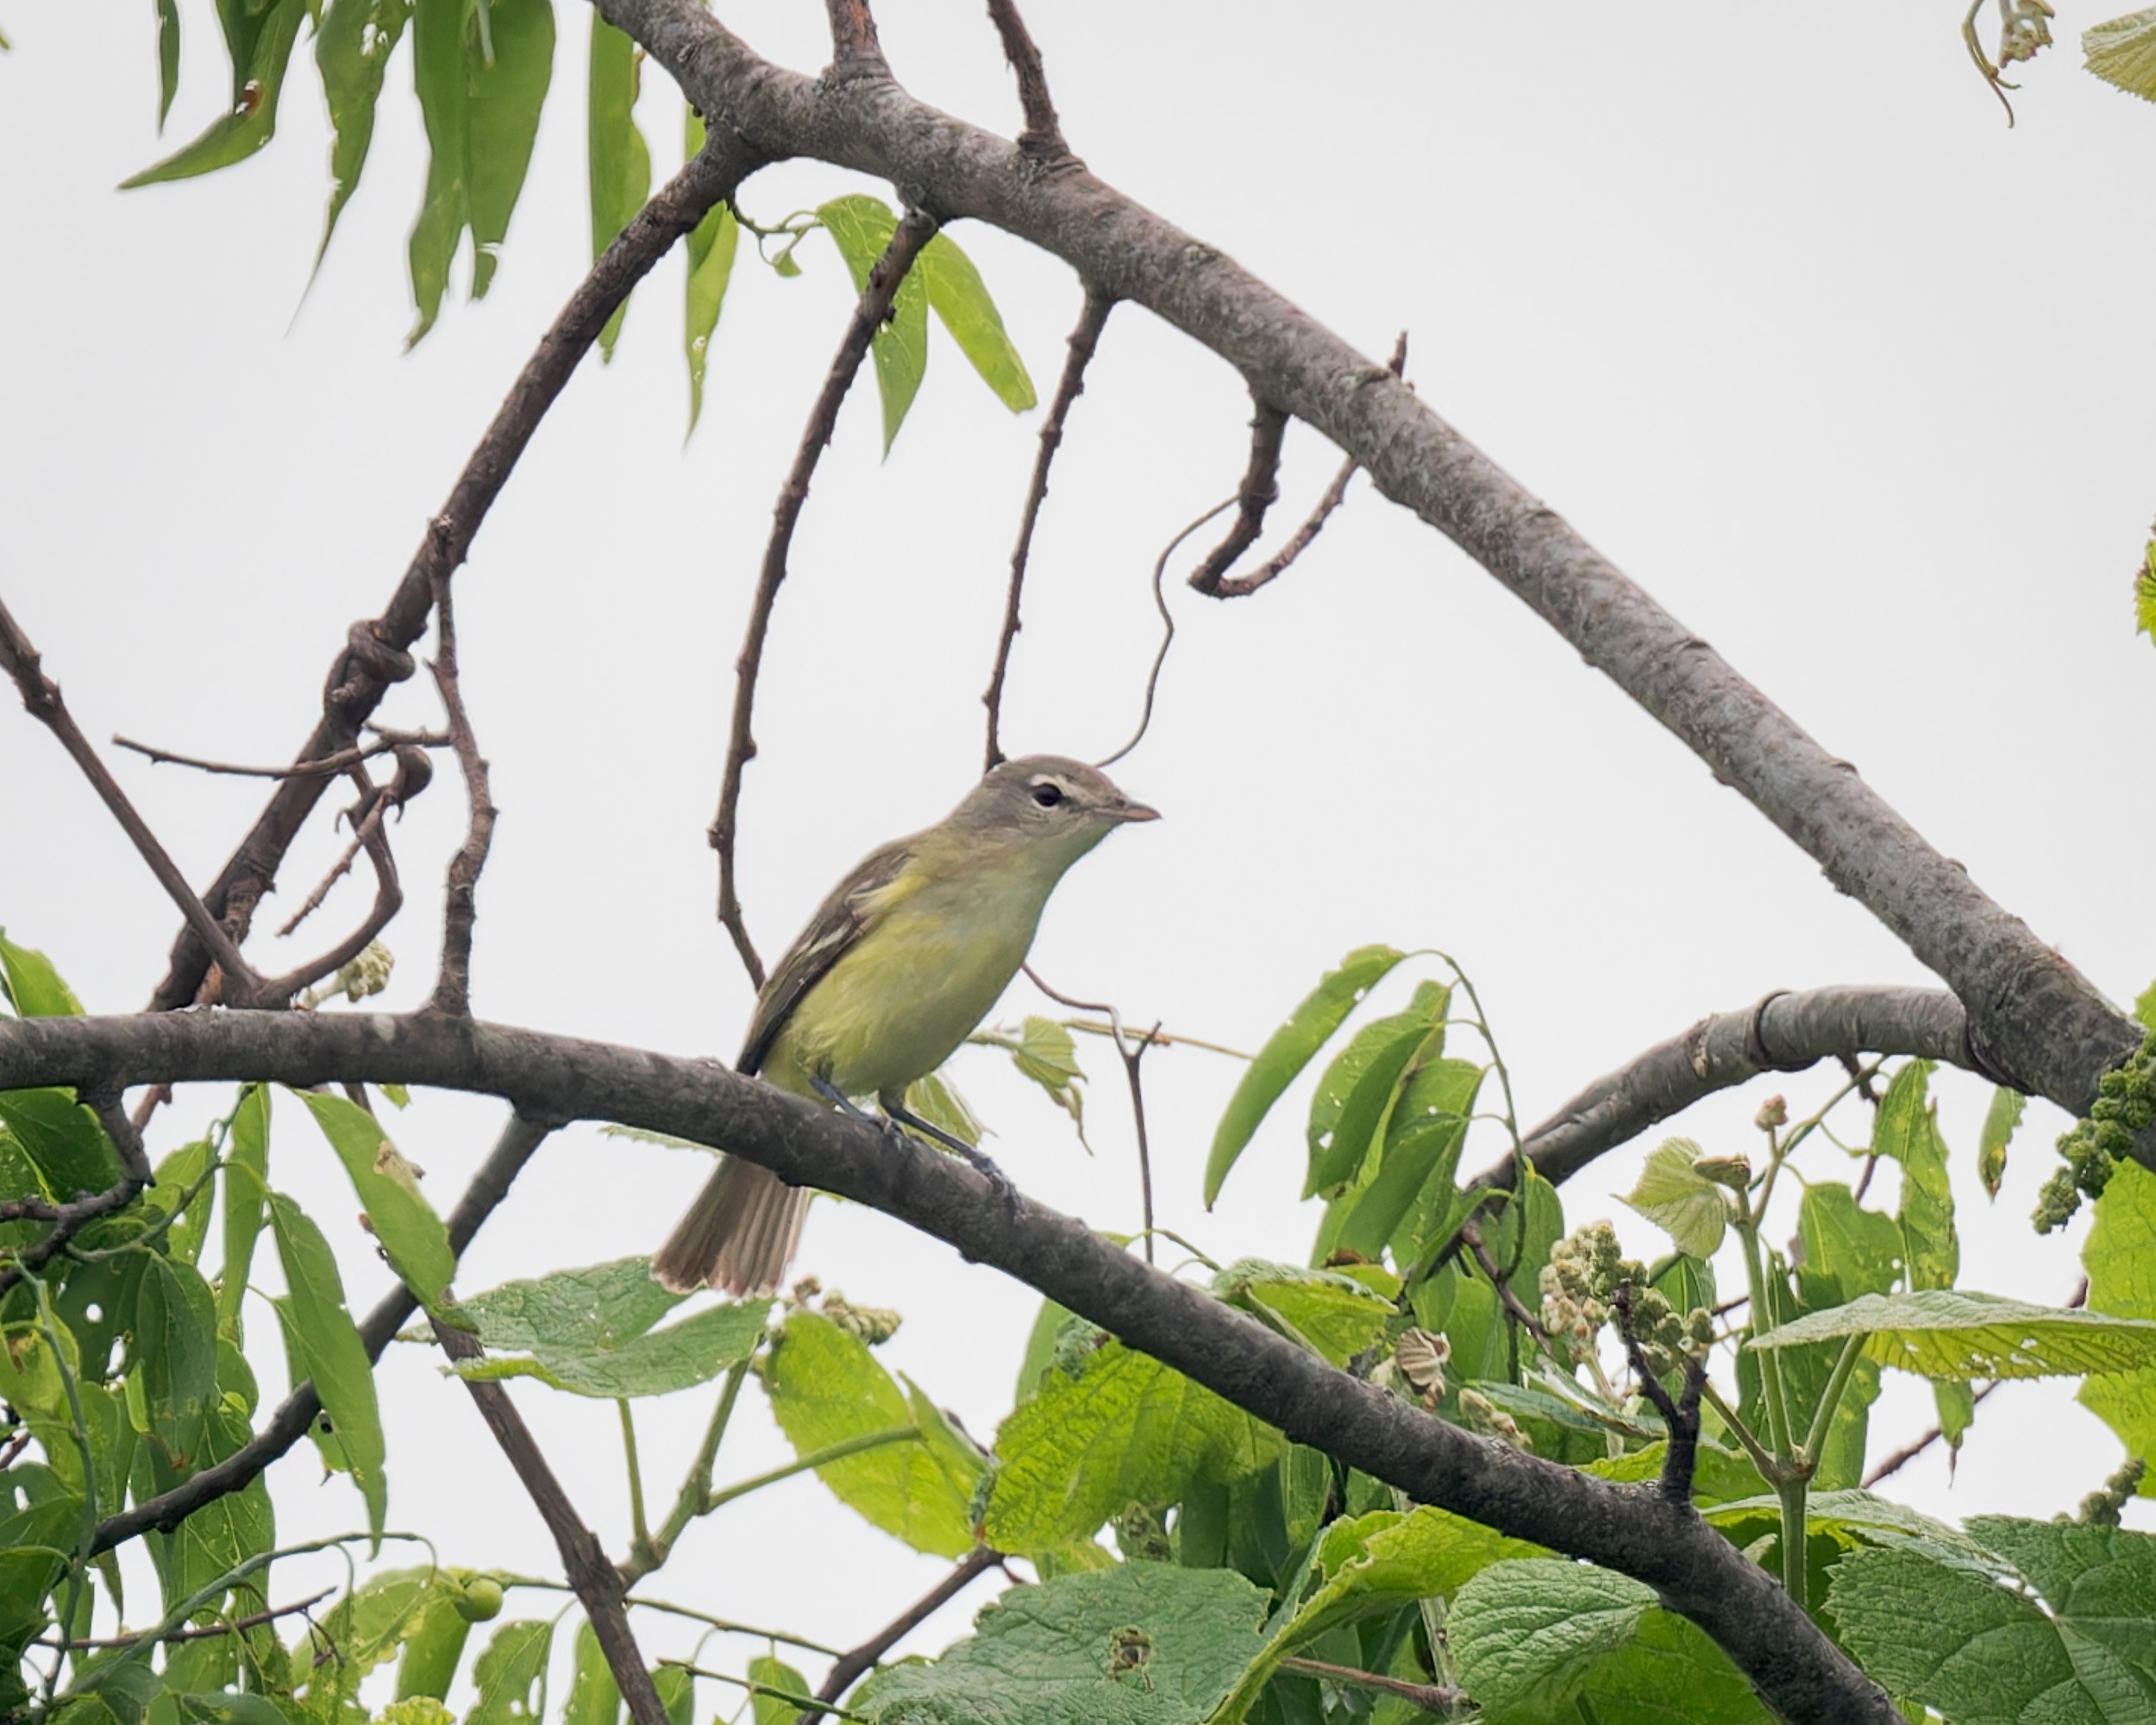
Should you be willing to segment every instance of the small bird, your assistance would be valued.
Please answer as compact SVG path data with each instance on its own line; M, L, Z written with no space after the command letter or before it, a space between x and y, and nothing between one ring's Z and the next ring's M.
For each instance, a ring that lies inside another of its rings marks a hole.
M1066 757L1035 755L997 765L942 823L873 851L830 894L764 985L736 1070L849 1110L855 1097L875 1095L889 1122L924 1131L968 1156L1002 1185L993 1164L904 1109L906 1088L939 1068L987 1014L1025 961L1047 900L1068 869L1118 825L1158 819L1156 810L1130 800L1099 769ZM675 1293L708 1286L737 1296L776 1288L793 1256L810 1194L755 1164L722 1156L719 1167L652 1261L653 1276Z

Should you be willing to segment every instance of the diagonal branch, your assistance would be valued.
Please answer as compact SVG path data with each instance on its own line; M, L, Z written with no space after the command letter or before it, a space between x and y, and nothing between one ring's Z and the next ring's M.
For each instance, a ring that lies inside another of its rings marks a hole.
M1025 124L1017 141L1020 150L1050 167L1082 167L1083 164L1069 151L1048 89L1042 58L1012 0L987 0L987 9L1016 78Z
M475 890L489 852L497 811L491 800L488 763L480 753L461 693L453 601L447 572L436 575L435 612L440 650L431 669L447 712L450 737L467 785L469 814L467 837L449 864L445 890L444 927L440 975L430 1002L435 1010L461 1016L469 1013L470 963L476 913Z
M865 1641L839 1656L816 1695L819 1702L834 1704L859 1678L874 1667L898 1642L956 1596L981 1574L1002 1563L1003 1554L984 1546L967 1554L941 1582ZM812 1725L826 1716L824 1708L803 1709L794 1725Z
M1095 350L1113 301L1087 289L1077 323L1068 340L1068 355L1059 386L1039 434L1039 446L1024 508L1018 537L1013 551L1004 618L989 685L982 698L987 711L987 769L991 770L1006 758L999 735L1003 691L1012 650L1019 628L1023 586L1037 518L1047 493L1050 470L1062 440L1069 411L1083 388L1085 371Z
M304 765L351 749L393 681L411 672L408 649L424 631L437 580L461 566L481 524L543 417L613 311L670 247L730 194L760 158L732 132L714 128L711 141L646 204L592 267L541 340L477 445L380 616L355 628L330 669L322 716L296 757ZM203 899L211 917L228 923L242 937L299 829L314 808L329 781L318 772L284 779ZM150 1001L160 1011L185 1007L197 999L211 954L191 922L173 945L168 970Z
M806 156L892 180L949 221L979 218L1042 248L1107 292L1142 304L1231 364L1264 402L1312 425L1366 467L1377 488L1462 547L1820 863L1833 886L1864 903L1962 999L1990 1066L2080 1114L2094 1097L2099 1074L2139 1045L2141 1032L2077 970L1929 844L1844 761L1835 757L1403 383L1223 253L1177 228L1085 171L1046 175L1013 143L940 111L889 84L826 85L763 60L693 0L597 0L605 16L639 41L701 111L724 113L745 147L769 156ZM2136 1153L2156 1167L2156 1133Z
M774 511L774 527L763 559L743 647L736 661L736 689L718 808L707 837L719 861L718 913L756 989L763 987L764 970L743 919L736 880L735 850L743 768L758 751L751 728L755 688L774 604L787 574L789 548L820 455L832 436L840 407L875 336L890 317L899 286L937 227L932 217L910 210L870 272L815 403Z
M719 1142L791 1183L826 1189L877 1208L1026 1283L1286 1433L1425 1502L1637 1578L1716 1640L1792 1725L1893 1725L1893 1707L1768 1575L1682 1505L1475 1437L1335 1367L1200 1289L1155 1271L1075 1220L1032 1202L1011 1207L981 1174L926 1147L895 1144L876 1126L702 1062L423 1013L401 1017L340 1014L167 1013L0 1021L0 1088L60 1083L98 1092L136 1083L254 1077L298 1084L334 1080L396 1082L494 1094L532 1117L602 1119L701 1142Z
M1254 411L1250 455L1245 474L1238 491L1238 516L1223 539L1188 577L1188 584L1198 592L1213 598L1237 596L1224 578L1233 563L1259 537L1267 511L1278 497L1278 470L1288 416L1254 392Z

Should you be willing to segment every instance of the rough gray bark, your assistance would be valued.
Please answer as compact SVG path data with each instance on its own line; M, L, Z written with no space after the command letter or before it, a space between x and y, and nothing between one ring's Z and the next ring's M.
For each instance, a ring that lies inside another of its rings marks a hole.
M1155 1271L1071 1219L1029 1202L1012 1209L983 1176L923 1146L898 1147L877 1128L734 1074L719 1065L433 1014L194 1013L0 1021L0 1089L61 1083L93 1094L156 1081L262 1079L303 1086L331 1080L398 1082L496 1095L531 1119L600 1119L721 1145L799 1184L818 1186L870 1205L1010 1274L1287 1433L1427 1502L1641 1579L1715 1640L1786 1719L1823 1725L1896 1720L1893 1707L1759 1567L1655 1484L1616 1485L1463 1431L1326 1363L1195 1288Z
M644 46L708 120L755 158L811 157L889 179L906 201L947 222L969 217L990 223L1069 262L1088 287L1144 304L1239 369L1259 398L1313 424L1368 470L1379 489L1459 544L1820 862L1834 888L1862 901L1953 990L1971 1014L1974 1046L1991 1070L2081 1113L2094 1096L2097 1076L2140 1043L2140 1031L2077 970L1977 888L1960 864L1939 854L1877 794L1692 633L1399 380L1234 261L1074 165L1045 166L1010 141L921 103L885 76L817 79L765 62L693 0L597 0L599 11ZM2140 1157L2156 1170L2156 1143L2144 1143Z

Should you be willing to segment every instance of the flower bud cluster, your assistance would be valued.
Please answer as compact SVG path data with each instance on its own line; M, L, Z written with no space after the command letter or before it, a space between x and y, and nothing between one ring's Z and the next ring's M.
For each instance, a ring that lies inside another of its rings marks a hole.
M1624 1260L1613 1227L1606 1220L1585 1226L1556 1244L1540 1276L1541 1316L1551 1339L1565 1348L1576 1360L1591 1356L1598 1333L1608 1319L1610 1296L1628 1270L1635 1279L1644 1279L1644 1271Z
M1469 1429L1483 1433L1528 1454L1534 1452L1531 1437L1520 1427L1515 1421L1478 1390L1463 1388L1457 1401L1462 1424Z
M2128 1063L2104 1073L2099 1082L2099 1093L2088 1115L2058 1140L2058 1149L2067 1164L2044 1183L2034 1218L2038 1233L2048 1233L2065 1224L2077 1212L2081 1196L2100 1197L2121 1159L2131 1156L2137 1136L2156 1123L2156 1031L2152 1031Z

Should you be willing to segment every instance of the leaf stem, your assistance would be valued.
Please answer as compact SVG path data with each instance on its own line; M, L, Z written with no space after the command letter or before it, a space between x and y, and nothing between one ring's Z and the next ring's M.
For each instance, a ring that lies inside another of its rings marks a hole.
M749 1364L745 1359L730 1369L697 1454L670 1510L655 1539L644 1533L642 1515L638 1514L630 1557L619 1567L625 1589L664 1564L673 1546L691 1521L705 1511L716 1458Z
M896 1443L921 1441L924 1434L917 1425L890 1427L844 1440L798 1457L793 1462L710 1493L704 1501L704 1513L708 1513L733 1500L766 1486L864 1452Z
M1801 1451L1794 1458L1809 1470L1815 1468L1837 1408L1868 1335L1861 1333L1848 1336L1825 1387Z
M624 1397L617 1399L623 1437L630 1494L632 1529L632 1551L649 1550L651 1543L648 1525L639 1453L630 1401Z

